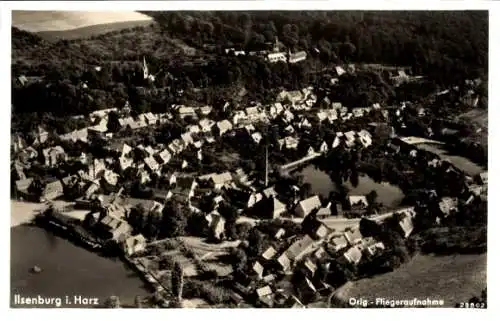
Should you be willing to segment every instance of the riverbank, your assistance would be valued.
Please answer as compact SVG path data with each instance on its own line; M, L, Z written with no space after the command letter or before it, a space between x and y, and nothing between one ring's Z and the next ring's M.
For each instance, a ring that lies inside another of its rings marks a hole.
M11 222L10 226L11 228L25 224L31 223L37 214L47 206L46 204L42 203L35 203L13 200L11 200ZM82 210L73 210L69 211L64 211L64 215L69 217L83 221L86 214L90 211ZM63 201L54 201L54 206L58 208L63 208L67 206L71 206L75 203Z

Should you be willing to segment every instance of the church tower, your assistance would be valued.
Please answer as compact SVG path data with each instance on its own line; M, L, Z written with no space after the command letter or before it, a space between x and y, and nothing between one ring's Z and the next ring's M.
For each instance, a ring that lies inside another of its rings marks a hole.
M149 73L145 58L144 56L143 58L143 73L144 79L148 79L149 75Z

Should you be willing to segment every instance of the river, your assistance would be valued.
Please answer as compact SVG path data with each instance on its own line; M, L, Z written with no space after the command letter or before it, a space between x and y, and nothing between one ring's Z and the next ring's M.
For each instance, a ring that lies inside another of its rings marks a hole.
M145 296L150 293L138 275L118 259L105 258L79 247L36 226L22 225L11 228L11 256L10 260L11 280L11 307L55 307L46 305L24 306L18 306L13 303L14 295L18 294L24 297L42 296L64 298L67 294L71 299L74 295L91 298L98 298L100 304L111 295L117 295L122 303L132 304L136 295ZM36 265L41 268L43 272L36 274L32 273L31 268ZM87 306L76 305L73 303L65 304L63 298L63 306L83 308Z
M398 187L385 182L381 183L377 183L368 176L360 173L359 179L359 183L357 187L353 187L349 180L343 184L349 189L349 195L365 195L374 189L378 195L377 201L388 207L398 207L404 197L404 193ZM331 180L328 174L318 169L313 165L309 165L300 171L299 174L304 176L304 182L311 184L311 192L314 194L319 194L327 198L330 192L336 190L336 186Z

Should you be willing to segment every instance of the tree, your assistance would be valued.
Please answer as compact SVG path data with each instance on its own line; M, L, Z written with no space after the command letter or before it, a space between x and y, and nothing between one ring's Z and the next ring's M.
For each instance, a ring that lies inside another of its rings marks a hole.
M306 182L307 183L302 184L300 188L299 194L301 198L301 199L305 199L309 197L311 194L312 189L312 185L311 184Z
M107 128L109 132L115 133L119 131L121 127L120 123L119 122L119 117L117 113L113 111L114 112L110 112L108 116Z
M163 236L168 237L175 237L179 236L184 235L187 225L187 216L180 205L175 205L169 202L164 208L162 213L162 217L161 230Z
M247 262L247 256L244 250L240 248L233 248L231 251L230 257L230 261L234 271L242 271L245 269Z
M184 272L182 267L179 262L176 262L174 266L173 272L172 275L172 286L174 295L180 303L182 299L184 284Z
M377 190L371 190L366 196L368 204L372 205L376 203L376 202L378 195L376 191Z

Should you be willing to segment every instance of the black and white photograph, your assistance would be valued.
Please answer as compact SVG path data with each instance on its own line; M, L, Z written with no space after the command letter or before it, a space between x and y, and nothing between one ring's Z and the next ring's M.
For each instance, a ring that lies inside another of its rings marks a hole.
M489 9L346 10L282 7L255 9L247 4L238 10L226 10L222 0L218 6L192 7L187 0L183 10L172 9L165 0L163 9L153 10L136 2L132 11L109 2L99 10L74 10L64 4L51 8L10 10L9 38L10 77L4 81L3 109L10 110L10 170L9 199L10 223L8 256L10 309L78 308L298 309L428 308L487 309L488 119L490 20Z

